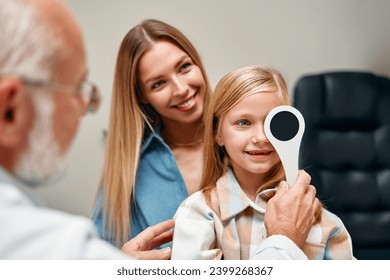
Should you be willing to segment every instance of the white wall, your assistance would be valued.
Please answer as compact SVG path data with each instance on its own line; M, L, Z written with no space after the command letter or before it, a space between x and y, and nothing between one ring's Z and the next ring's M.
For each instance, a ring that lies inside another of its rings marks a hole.
M333 70L366 70L390 76L390 2L386 0L328 0L324 1L314 0L277 1L261 0L195 0L191 1L175 0L67 0L70 6L78 18L84 33L89 56L90 78L98 83L104 94L104 103L98 114L85 117L70 154L68 170L57 186L44 187L38 190L52 207L87 216L91 215L92 205L103 163L103 154L102 131L108 122L110 95L117 50L122 39L130 28L147 18L155 18L163 20L175 26L184 32L195 45L203 58L212 86L227 72L237 67L249 64L267 64L275 67L284 73L291 90L299 77L306 73Z

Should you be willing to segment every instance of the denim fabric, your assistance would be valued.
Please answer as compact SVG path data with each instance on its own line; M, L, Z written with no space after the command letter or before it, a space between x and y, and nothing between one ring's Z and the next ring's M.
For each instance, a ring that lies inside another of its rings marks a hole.
M168 146L161 137L161 126L158 126L154 132L145 136L141 150L141 157L136 180L135 197L135 202L132 198L131 208L132 214L131 221L132 222L130 239L148 227L173 217L177 209L183 200L188 197L188 192L181 174L173 154ZM93 219L98 229L100 236L104 238L113 243L114 239L106 235L103 237L102 216L102 205L103 195L101 191L98 197L94 213Z

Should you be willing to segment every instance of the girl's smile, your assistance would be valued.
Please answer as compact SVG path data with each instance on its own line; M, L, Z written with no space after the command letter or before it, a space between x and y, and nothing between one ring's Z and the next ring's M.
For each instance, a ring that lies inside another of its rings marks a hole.
M234 173L240 184L245 189L245 183L249 177L252 181L257 178L256 187L260 186L264 182L267 172L280 161L278 155L264 133L264 122L268 113L275 107L283 104L282 100L278 94L274 92L259 92L246 97L233 106L221 119L218 144L224 147L229 157Z
M268 159L268 158L271 154L274 151L269 150L265 149L267 150L255 150L245 151L245 153L252 157L254 160L258 160L259 161Z

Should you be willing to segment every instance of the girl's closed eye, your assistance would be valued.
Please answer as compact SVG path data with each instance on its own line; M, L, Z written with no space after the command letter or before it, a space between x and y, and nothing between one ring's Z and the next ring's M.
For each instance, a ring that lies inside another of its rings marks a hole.
M236 122L236 126L237 125L240 127L245 127L250 125L250 121L248 120L240 120Z

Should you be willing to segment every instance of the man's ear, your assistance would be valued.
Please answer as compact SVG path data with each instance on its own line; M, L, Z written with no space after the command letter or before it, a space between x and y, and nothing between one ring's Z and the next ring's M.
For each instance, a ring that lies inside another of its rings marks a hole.
M26 123L29 110L26 107L27 98L23 90L23 85L19 79L12 77L2 77L0 80L0 145L4 147L11 147L17 145L22 139L23 133L22 129L26 128Z

